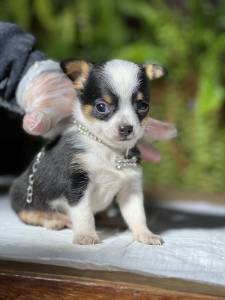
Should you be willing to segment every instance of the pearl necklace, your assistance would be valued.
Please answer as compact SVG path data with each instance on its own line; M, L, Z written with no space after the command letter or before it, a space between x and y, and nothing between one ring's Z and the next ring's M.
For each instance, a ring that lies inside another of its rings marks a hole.
M94 140L102 144L104 144L102 140L93 134L83 125L79 123L75 120L72 122L77 126L78 130L81 134L85 135Z
M115 165L116 169L120 170L124 168L131 167L137 167L137 162L138 160L136 156L134 156L131 158L127 158L126 156L129 150L128 150L126 154L126 155L121 155L116 157L115 161ZM83 125L76 120L73 120L73 124L74 124L77 126L78 132L88 137L97 142L106 146L110 148L110 146L109 146L105 143L101 139L90 132L87 127Z

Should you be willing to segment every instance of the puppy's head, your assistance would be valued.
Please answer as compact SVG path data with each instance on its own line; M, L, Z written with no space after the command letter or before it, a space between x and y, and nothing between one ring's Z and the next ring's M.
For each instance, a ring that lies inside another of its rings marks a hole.
M160 77L164 75L164 70L161 66L154 64L139 65L132 62L121 60L112 60L100 65L92 65L84 61L68 61L61 64L65 72L74 83L74 87L78 92L78 97L79 101L76 101L74 113L75 119L85 125L92 133L101 138L104 142L113 147L120 149L127 149L134 146L138 140L142 137L144 130L144 123L149 111L149 103L150 99L149 90L149 81Z

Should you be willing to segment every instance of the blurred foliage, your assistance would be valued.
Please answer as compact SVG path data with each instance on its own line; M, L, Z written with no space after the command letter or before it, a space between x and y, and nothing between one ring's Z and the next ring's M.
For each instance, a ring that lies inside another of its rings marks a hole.
M152 105L152 116L176 123L180 134L176 140L164 143L159 143L158 147L162 152L163 159L161 164L146 166L146 179L151 179L156 185L173 186L180 188L210 192L225 192L224 180L225 176L225 93L224 85L225 81L225 1L221 0L158 1L136 0L61 0L5 0L1 2L0 19L19 23L25 30L30 31L37 37L37 46L44 51L51 57L58 59L64 59L70 57L82 58L97 62L111 58L120 58L141 62L148 60L159 62L167 67L170 75L167 79L154 83Z

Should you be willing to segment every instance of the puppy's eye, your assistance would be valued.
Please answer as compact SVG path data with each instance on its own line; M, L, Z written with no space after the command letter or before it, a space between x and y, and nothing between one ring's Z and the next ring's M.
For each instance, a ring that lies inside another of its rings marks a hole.
M108 106L103 102L98 102L95 106L97 111L101 114L108 114L110 111Z
M137 101L136 106L137 111L141 113L143 113L147 112L149 108L149 104L147 102L143 101Z

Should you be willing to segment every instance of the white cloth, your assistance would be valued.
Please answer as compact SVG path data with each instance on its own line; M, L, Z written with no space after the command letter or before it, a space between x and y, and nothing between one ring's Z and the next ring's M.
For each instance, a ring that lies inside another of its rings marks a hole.
M0 259L22 261L89 269L112 270L123 270L134 273L154 275L165 277L180 278L197 281L225 285L225 207L202 204L191 204L183 205L185 212L181 210L177 211L176 205L169 207L163 207L159 209L152 209L152 216L151 218L152 228L158 228L165 242L164 246L150 246L135 242L133 242L132 235L128 232L118 233L108 232L99 234L103 239L102 244L87 246L78 246L72 244L72 231L68 229L60 231L53 231L38 227L29 226L22 223L17 217L10 207L7 197L0 199ZM192 210L188 212L188 207ZM200 214L201 210L205 213Z

